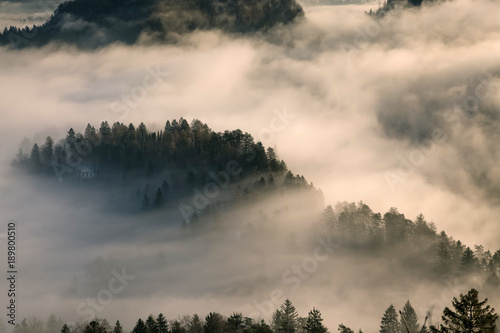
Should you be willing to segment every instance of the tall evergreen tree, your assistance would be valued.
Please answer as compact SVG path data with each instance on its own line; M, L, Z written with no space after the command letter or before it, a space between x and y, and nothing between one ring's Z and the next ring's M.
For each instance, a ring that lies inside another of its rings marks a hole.
M280 306L281 315L279 323L279 328L280 332L287 333L295 333L298 328L298 314L295 308L290 300L286 299L284 303Z
M443 324L441 324L439 329L431 325L431 331L436 332L445 333L449 332L456 333L491 333L496 332L496 322L498 318L498 314L496 314L494 309L487 305L487 298L483 301L479 301L478 292L476 289L471 289L466 295L460 294L459 299L454 296L452 303L454 311L447 307L444 309L442 318Z
M461 259L460 266L462 272L466 274L472 274L478 272L479 264L478 260L470 247L467 247L464 252Z
M187 327L188 331L188 333L203 333L203 330L204 324L197 314L194 314L191 319L188 323Z
M123 333L123 328L120 322L120 321L117 320L113 329L113 333Z
M91 321L85 326L83 333L108 333L107 328L106 326L102 324L99 320L96 319Z
M132 333L148 333L148 328L142 319L138 319L138 320L135 326L132 331Z
M60 333L71 333L71 331L68 325L66 324L64 324L61 329Z
M147 325L148 331L150 333L157 333L157 324L155 319L153 315L151 314L150 314L147 319L145 323L146 327Z
M402 312L400 312L401 317L401 321L400 325L402 333L419 333L420 329L418 322L418 317L416 313L409 300L408 299L404 306Z
M239 332L243 329L244 325L243 317L241 313L237 313L233 312L227 319L226 326L226 331L229 332L233 333L235 332Z
M53 139L49 136L48 136L43 146L42 145L41 158L42 162L46 165L51 165L54 159L54 143Z
M162 313L161 313L157 316L156 321L157 329L157 333L168 333L168 324L166 319Z
M319 310L318 310L314 308L309 312L306 324L304 328L306 332L311 333L327 333L327 328L322 324L323 319Z
M41 160L39 146L35 143L31 151L30 160L31 166L36 169L38 169L40 166Z
M225 321L221 314L215 312L211 312L206 316L205 321L203 328L203 333L223 333L225 328Z
M398 315L396 311L394 306L391 304L385 312L381 321L380 329L379 333L401 333L398 317Z

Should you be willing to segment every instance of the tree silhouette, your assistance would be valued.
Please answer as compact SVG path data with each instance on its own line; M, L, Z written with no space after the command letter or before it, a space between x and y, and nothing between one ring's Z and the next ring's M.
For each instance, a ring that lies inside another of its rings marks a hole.
M442 319L445 324L441 324L439 329L431 325L431 331L445 333L449 332L456 333L462 332L465 333L492 333L496 331L496 320L499 318L494 309L487 305L487 299L480 301L478 297L479 293L476 289L471 289L466 295L460 294L459 299L454 296L452 303L454 311L447 307L444 309Z
M308 316L306 324L304 328L306 332L311 333L327 333L327 328L322 324L323 319L319 310L318 310L314 308L310 310Z
M385 312L381 321L380 329L379 333L400 333L401 331L397 313L394 306L391 304Z

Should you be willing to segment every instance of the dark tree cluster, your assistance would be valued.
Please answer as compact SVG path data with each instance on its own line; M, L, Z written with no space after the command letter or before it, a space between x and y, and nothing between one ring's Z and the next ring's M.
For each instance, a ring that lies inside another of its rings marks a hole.
M33 316L30 320L25 319L15 326L14 333L160 333L329 333L328 328L324 325L321 312L315 308L309 311L307 317L300 317L295 307L290 300L286 299L284 303L274 312L271 323L267 323L262 319L258 320L248 317L244 317L240 312L233 312L230 316L226 317L217 312L211 312L204 318L200 318L197 314L181 316L169 321L162 313L156 316L150 315L144 320L139 318L131 331L125 331L118 320L112 327L106 319L95 318L89 322L79 323L69 326L52 314L46 323ZM452 301L453 309L446 307L443 312L440 324L427 326L427 317L421 323L409 300L404 305L402 310L398 313L392 304L387 308L382 317L379 332L386 333L495 333L499 316L487 303L487 299L480 301L477 289L471 289L466 295L460 294L458 300L455 296ZM355 333L352 329L341 323L338 327L338 333ZM359 333L364 332L359 328Z
M396 209L392 208L382 216L380 213L374 213L365 203L359 203L339 203L334 210L332 206L328 206L323 213L323 220L329 233L334 237L340 240L344 248L365 253L384 254L400 262L401 266L411 271L417 269L425 272L434 271L434 277L439 279L452 276L465 278L476 277L497 290L500 286L500 249L494 253L477 244L473 249L464 245L460 240L455 240L447 235L444 231L438 233L434 224L425 220L424 216L420 214L415 220L408 219Z
M269 28L280 23L287 23L303 15L302 7L294 0L186 0L182 1L172 0L73 0L61 3L48 21L44 25L21 29L11 27L0 34L0 45L10 45L14 48L37 47L53 42L76 44L79 48L93 49L117 42L132 44L138 40L140 35L146 33L156 41L175 41L174 37L197 30L218 29L229 32L247 33Z
M187 173L186 185L193 186L205 182L201 174L213 170L223 170L229 161L235 161L242 170L242 174L261 172L286 173L286 164L278 159L276 154L272 148L266 149L261 142L255 142L251 135L240 130L228 131L221 133L214 132L205 124L198 120L193 120L190 125L187 120L182 118L178 120L167 121L163 130L150 132L143 123L136 127L132 124L127 125L117 122L111 126L103 121L98 129L88 123L84 133L77 133L71 127L65 138L56 143L49 136L43 145L34 144L29 154L20 150L12 165L36 173L53 173L55 168L67 168L75 171L83 165L96 170L96 175L103 179L107 176L134 177L143 177L152 176L168 169L194 170L200 174Z

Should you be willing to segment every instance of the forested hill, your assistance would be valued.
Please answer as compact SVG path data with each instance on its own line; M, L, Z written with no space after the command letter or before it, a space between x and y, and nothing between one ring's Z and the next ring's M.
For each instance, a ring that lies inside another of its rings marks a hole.
M20 29L14 26L4 30L0 37L0 45L10 45L15 48L44 45L50 42L64 42L74 44L82 48L95 48L115 42L130 44L136 43L142 34L148 41L174 41L183 34L199 29L203 30L218 29L228 32L247 33L269 28L281 23L287 23L304 14L301 6L294 0L73 0L61 4L55 11L50 20L41 26L27 27Z
M45 144L33 144L29 154L20 149L13 163L14 167L36 175L51 177L72 185L62 189L66 196L76 189L89 189L93 196L97 193L111 193L113 208L128 213L162 212L151 218L165 221L164 215L177 213L176 221L185 225L212 227L217 219L217 230L232 229L237 224L248 235L266 234L277 220L290 225L294 219L310 231L335 239L342 247L337 250L338 254L369 256L377 260L391 260L391 268L403 284L414 279L441 281L447 278L459 278L498 291L500 287L500 251L491 252L479 245L470 247L437 230L436 226L421 215L412 220L394 208L383 214L374 212L364 203L342 203L324 208L322 194L302 176L293 174L272 148L266 148L249 134L239 130L215 132L199 120L188 121L183 118L167 122L162 130L151 131L142 123L136 127L116 122L112 126L103 121L97 129L89 123L82 134L70 129L65 137L56 143L51 137L46 137ZM246 209L253 204L254 210Z
M232 191L238 191L240 197L253 197L257 193L272 195L276 192L300 190L308 190L317 194L308 198L313 201L322 196L303 176L294 175L288 170L284 161L279 159L273 148L265 148L261 142L256 142L252 136L239 130L215 132L199 120L189 122L181 117L179 120L167 121L163 129L158 131L150 131L143 122L136 127L132 124L126 125L116 122L111 126L105 121L97 128L88 123L82 135L70 128L65 137L57 142L50 136L46 138L44 144L23 144L25 150L20 149L13 163L14 168L36 175L48 177L72 186L76 183L96 193L103 193L114 198L111 205L114 210L130 213L153 209L169 208L183 198L193 196L193 191L198 189L202 191L213 184L230 194L213 200L218 202L234 200ZM119 187L116 193L109 193L114 186ZM197 208L199 214L209 207Z

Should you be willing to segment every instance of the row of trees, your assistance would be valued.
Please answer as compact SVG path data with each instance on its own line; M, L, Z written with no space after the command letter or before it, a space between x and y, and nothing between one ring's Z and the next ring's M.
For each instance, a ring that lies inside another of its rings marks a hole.
M66 137L56 143L49 135L43 145L34 144L29 155L24 151L20 150L13 164L18 167L32 172L51 173L55 167L63 167L74 168L79 165L93 166L100 175L117 175L128 177L151 176L161 172L168 168L206 170L214 167L220 169L233 159L242 167L244 172L274 172L283 173L287 170L285 162L279 160L273 148L265 148L260 141L256 143L251 135L240 130L228 131L221 133L214 132L205 124L198 120L193 120L190 125L184 118L178 120L167 121L163 130L157 131L149 131L143 122L137 128L132 124L127 125L117 122L110 126L105 120L98 129L88 123L83 134L75 132L72 128L68 131Z
M487 299L480 301L477 289L471 289L466 295L460 294L459 298L454 297L452 303L453 309L446 307L441 318L442 324L436 325L426 326L427 317L422 325L419 324L417 315L408 300L399 316L392 303L385 312L382 319L380 327L380 333L462 333L497 333L496 328L498 317L494 309L487 305Z
M392 208L382 216L380 213L375 213L365 204L361 202L357 204L351 203L338 203L335 209L328 205L323 214L323 221L329 234L341 240L344 248L380 254L381 251L395 254L405 268L412 269L413 267L426 268L426 272L433 271L437 278L453 276L458 277L481 277L489 286L500 287L500 249L494 253L477 244L473 249L464 245L460 240L454 240L444 232L438 233L435 224L427 221L421 213L414 221L407 218L396 209Z
M321 312L315 308L309 311L308 316L304 318L300 317L291 301L287 299L273 314L271 325L267 324L264 320L255 320L234 311L228 318L216 312L210 312L203 320L196 314L169 321L161 313L157 316L150 315L146 320L139 319L130 333L328 333L328 329L323 323ZM409 300L406 302L402 310L398 313L392 303L382 316L379 333L496 333L496 327L498 316L493 308L487 305L487 299L480 301L478 291L472 288L466 295L460 294L459 298L454 297L452 303L454 309L444 308L441 324L428 327L426 317L423 324L419 323L419 319ZM107 320L98 318L86 323L67 326L52 314L45 327L41 321L35 318L29 321L25 319L15 326L14 333L125 333L124 329L118 320L112 328ZM341 333L355 333L352 329L340 323L337 330Z

